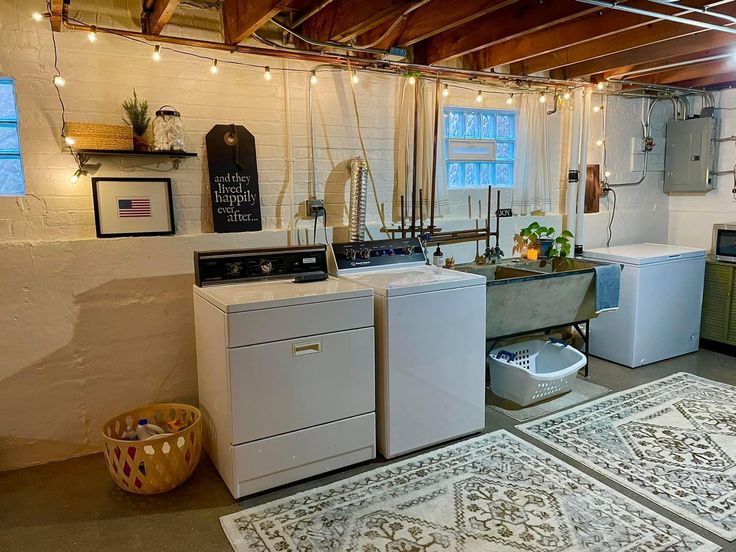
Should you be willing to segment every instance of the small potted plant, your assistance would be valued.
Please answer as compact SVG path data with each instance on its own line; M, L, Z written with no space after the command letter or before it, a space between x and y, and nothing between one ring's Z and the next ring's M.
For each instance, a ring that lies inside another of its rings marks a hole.
M127 117L122 120L132 127L134 135L133 140L134 150L139 151L150 151L150 146L145 136L150 124L150 118L148 114L148 110L149 106L147 100L139 100L135 90L133 92L133 98L126 100L122 105Z
M518 235L526 248L528 258L536 259L537 256L542 257L565 257L569 255L571 250L571 246L569 241L574 235L565 229L559 236L555 237L555 228L543 226L535 221L528 226L520 230ZM530 250L534 252L531 256L529 254Z

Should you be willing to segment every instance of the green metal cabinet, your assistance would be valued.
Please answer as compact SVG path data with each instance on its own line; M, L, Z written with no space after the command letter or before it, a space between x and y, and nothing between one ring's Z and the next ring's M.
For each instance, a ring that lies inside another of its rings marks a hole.
M706 263L702 314L701 323L701 338L732 345L736 345L736 264L720 262L709 258Z

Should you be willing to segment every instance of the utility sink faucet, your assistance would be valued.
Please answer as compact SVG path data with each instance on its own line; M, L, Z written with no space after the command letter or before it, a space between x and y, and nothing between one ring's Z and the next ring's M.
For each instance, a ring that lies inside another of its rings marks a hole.
M498 261L504 256L504 252L500 248L498 245L493 247L487 247L485 251L483 256L486 260L487 263L494 264Z

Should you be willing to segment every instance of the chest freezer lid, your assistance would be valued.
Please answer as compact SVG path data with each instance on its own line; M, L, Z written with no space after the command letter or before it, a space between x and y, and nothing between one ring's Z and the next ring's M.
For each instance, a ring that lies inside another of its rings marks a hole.
M584 257L591 259L641 266L692 258L705 257L706 250L674 245L643 243L585 250Z

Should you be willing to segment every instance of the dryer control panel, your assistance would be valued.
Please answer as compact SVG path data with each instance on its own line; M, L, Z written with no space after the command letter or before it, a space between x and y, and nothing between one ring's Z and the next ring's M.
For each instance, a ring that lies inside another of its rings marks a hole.
M332 244L332 250L337 271L366 268L400 266L406 264L427 263L419 238L404 238L402 239L392 239Z
M201 287L210 285L277 278L290 278L304 273L327 272L326 246L321 245L316 246L220 251L194 252L195 284Z

